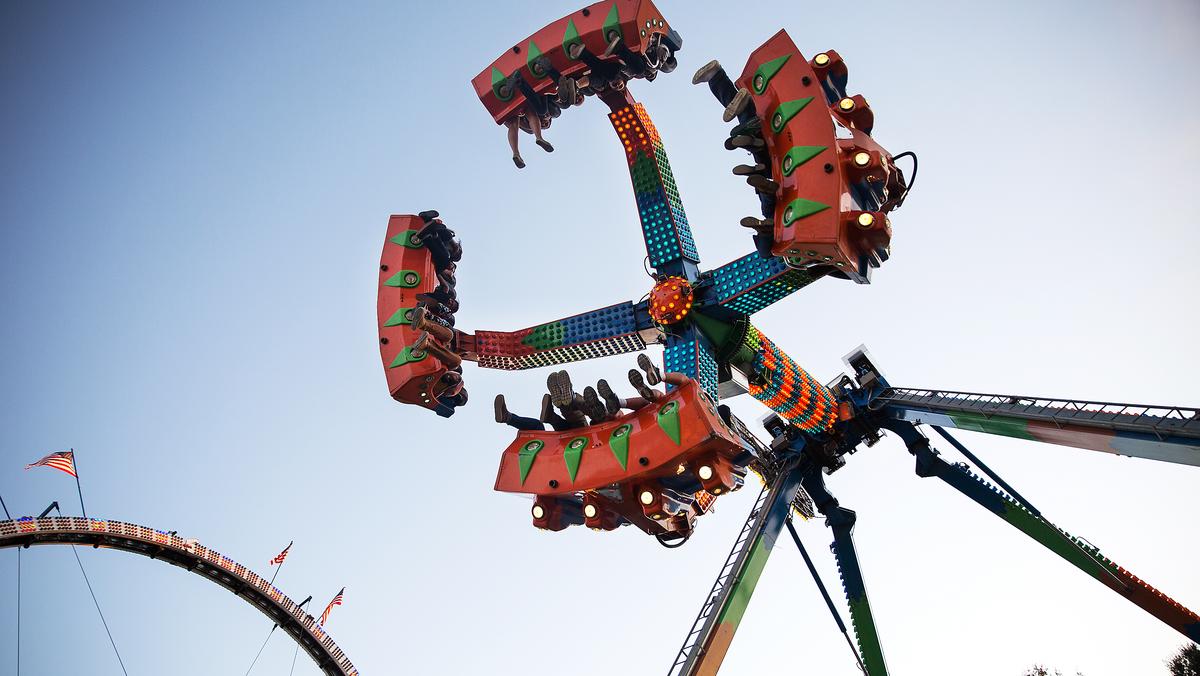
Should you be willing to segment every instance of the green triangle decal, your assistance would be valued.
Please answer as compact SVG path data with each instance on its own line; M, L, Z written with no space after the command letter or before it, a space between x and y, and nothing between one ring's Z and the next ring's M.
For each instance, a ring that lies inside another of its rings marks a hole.
M680 430L680 422L678 412L678 402L670 402L663 407L659 412L657 416L657 423L677 445L681 443Z
M786 227L794 222L830 208L829 206L815 201L799 198L790 203L787 207L784 212L783 222Z
M567 444L564 454L564 458L571 481L574 482L576 476L581 462L582 454L588 444L588 438L582 436L571 439Z
M632 426L627 424L614 429L609 440L609 446L617 460L621 465L623 469L627 469L627 464L629 448L629 440L632 430Z
M411 347L404 347L396 356L389 366L389 368L395 368L411 362L416 362L425 359L426 354L422 352L418 352L420 356L415 356L412 354Z
M386 286L393 287L412 288L417 286L420 282L420 276L417 272L410 270L402 270L397 272L382 283Z
M385 327L393 327L399 325L407 325L411 324L411 314L414 308L405 308L401 307L391 315L391 317L382 325Z
M621 34L619 13L617 4L614 2L610 11L605 20L601 33L606 43L611 42L610 32L615 30L618 36Z
M766 89L769 82L778 72L789 59L791 55L787 54L760 65L756 72L752 82L753 91L757 94L762 94Z
M507 78L504 74L495 67L493 67L491 72L492 88L494 94L502 101L507 101L511 99L513 95L513 91L511 88L507 96L503 96L501 93L501 85L504 84Z
M771 118L771 127L775 133L781 132L788 121L807 106L813 100L813 96L805 98L784 102L779 105Z
M827 146L794 146L786 152L780 165L785 176L790 176L796 167L800 166L827 149Z
M416 230L406 230L388 239L389 242L409 248L421 248L423 244L418 235Z
M519 464L521 485L523 485L525 481L537 455L544 445L542 441L538 440L533 440L526 443L519 451Z
M534 64L543 54L536 44L531 40L527 49L527 67L530 72L537 77L541 78L546 76L546 72L538 65Z
M575 59L571 57L571 53L570 46L577 43L582 44L582 40L573 20L569 20L565 30L563 41L563 49L569 58Z

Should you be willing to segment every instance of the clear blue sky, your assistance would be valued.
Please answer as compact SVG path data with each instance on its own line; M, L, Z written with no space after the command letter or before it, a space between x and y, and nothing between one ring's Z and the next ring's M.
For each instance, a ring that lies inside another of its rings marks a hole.
M655 674L665 672L753 500L750 490L723 500L686 547L669 552L632 529L601 535L582 529L550 535L530 527L527 501L491 492L497 459L512 431L491 422L490 397L503 390L516 411L533 412L546 374L466 371L472 404L449 421L390 401L378 359L374 320L376 266L388 215L437 207L463 238L460 327L511 330L641 295L649 288L623 156L596 101L566 112L548 132L555 154L528 149L523 173L512 168L503 135L475 99L468 81L503 49L577 6L570 3L106 3L4 2L0 12L0 490L13 511L34 515L53 499L78 510L69 476L20 468L49 450L77 448L89 513L179 531L259 570L287 541L297 541L278 584L295 599L347 592L328 629L366 673ZM844 353L865 342L897 385L1197 405L1197 219L1200 10L1195 2L802 3L661 1L660 7L685 39L678 72L634 87L662 131L705 265L717 266L751 249L739 220L757 201L729 169L744 158L720 147L727 128L706 88L690 86L690 73L713 57L739 72L747 54L782 26L806 53L837 47L877 114L876 137L893 151L918 150L922 164L915 193L895 218L894 256L868 288L828 279L756 317L761 328L823 381L834 377ZM893 673L1014 675L1036 661L1093 676L1157 674L1182 637L940 484L916 478L904 448L892 439L854 457L829 485L859 516L857 541ZM1200 470L964 433L963 438L1054 520L1092 540L1123 565L1193 608L1200 606L1195 528ZM138 556L81 550L131 674L242 674L271 624L250 606L197 577ZM784 546L770 562L722 674L857 673L797 554ZM119 674L69 551L37 547L25 552L21 674ZM16 553L0 551L0 674L14 673ZM837 584L823 524L801 529L829 583ZM276 635L254 673L286 674L293 646ZM578 366L577 382L621 376L631 356ZM754 402L734 401L743 418L758 417ZM317 673L303 655L296 673Z

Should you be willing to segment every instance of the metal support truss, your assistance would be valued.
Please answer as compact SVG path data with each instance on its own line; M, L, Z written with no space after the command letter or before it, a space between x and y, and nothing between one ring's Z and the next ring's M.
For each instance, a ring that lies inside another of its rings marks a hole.
M930 446L927 438L911 424L900 421L888 421L886 428L899 434L916 458L916 473L922 477L935 476L1069 562L1181 633L1192 641L1200 641L1200 616L1143 581L1107 557L1084 539L1067 533L1014 497L975 474L964 464L951 464L942 459Z
M887 676L888 672L882 647L873 617L852 535L856 517L853 511L840 506L837 500L826 488L822 473L818 467L805 473L802 485L812 497L820 513L826 516L826 522L833 532L834 540L831 548L836 558L858 644L858 651L868 676Z
M889 417L910 422L976 431L1135 457L1200 466L1200 410L1186 407L1145 405L905 388L888 388L871 403Z
M669 676L692 676L716 674L724 658L767 560L788 517L792 503L800 484L801 475L792 462L764 487L683 644L669 670Z
M866 674L866 668L851 638L847 629L813 563L796 530L792 520L790 517L786 524L787 528L795 543L809 571L840 631L846 640L860 669Z

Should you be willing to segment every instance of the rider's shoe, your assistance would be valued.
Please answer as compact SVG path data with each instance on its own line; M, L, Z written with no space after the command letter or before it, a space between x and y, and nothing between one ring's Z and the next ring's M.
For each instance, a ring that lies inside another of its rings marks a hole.
M597 391L604 401L607 409L611 416L615 416L619 414L621 409L621 400L612 389L608 382L604 379L600 379L597 384Z
M757 174L764 174L768 169L766 165L762 163L756 163L752 165L738 165L733 168L732 173L739 176L747 176Z
M731 137L725 141L725 145L727 149L744 148L749 150L753 150L763 148L765 144L761 137L753 136L746 134L740 134Z
M751 103L750 91L744 87L739 89L724 111L722 117L725 122L729 122L738 117Z
M648 401L657 401L663 394L648 386L645 382L641 373L635 369L630 369L628 373L629 380L632 386L638 391L639 395Z
M692 79L692 84L695 85L709 82L716 74L722 70L720 63L716 60L712 60L698 69Z
M591 424L598 424L604 422L609 419L609 415L606 406L600 399L595 389L590 386L585 388L583 396L583 410L591 419Z
M740 225L744 227L758 230L773 229L773 222L768 219L762 219L752 216L748 216L740 219Z
M547 383L547 387L552 400L553 404L560 409L566 409L571 407L574 399L574 394L572 385L567 371L561 371L553 372L548 376Z
M646 379L649 385L657 385L663 381L662 373L658 367L652 362L648 356L643 353L638 355L637 360L638 365L646 375Z
M746 182L760 192L768 194L775 194L779 188L779 184L773 180L761 174L754 174L747 177Z
M495 419L497 423L505 424L509 421L510 414L506 407L505 396L498 393L494 401L494 407Z

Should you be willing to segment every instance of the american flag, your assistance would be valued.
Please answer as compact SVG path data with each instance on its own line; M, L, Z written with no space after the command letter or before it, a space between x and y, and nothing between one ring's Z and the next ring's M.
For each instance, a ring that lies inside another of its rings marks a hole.
M292 545L294 541L289 543L289 545L279 554L275 557L271 559L269 565L281 565L285 560Z
M344 592L345 588L343 587L330 602L322 613L319 624L323 626L327 620L330 613L334 606L342 605Z
M36 467L43 466L57 469L74 477L78 478L75 467L74 460L73 451L62 451L52 453L33 463L26 465L26 470Z

